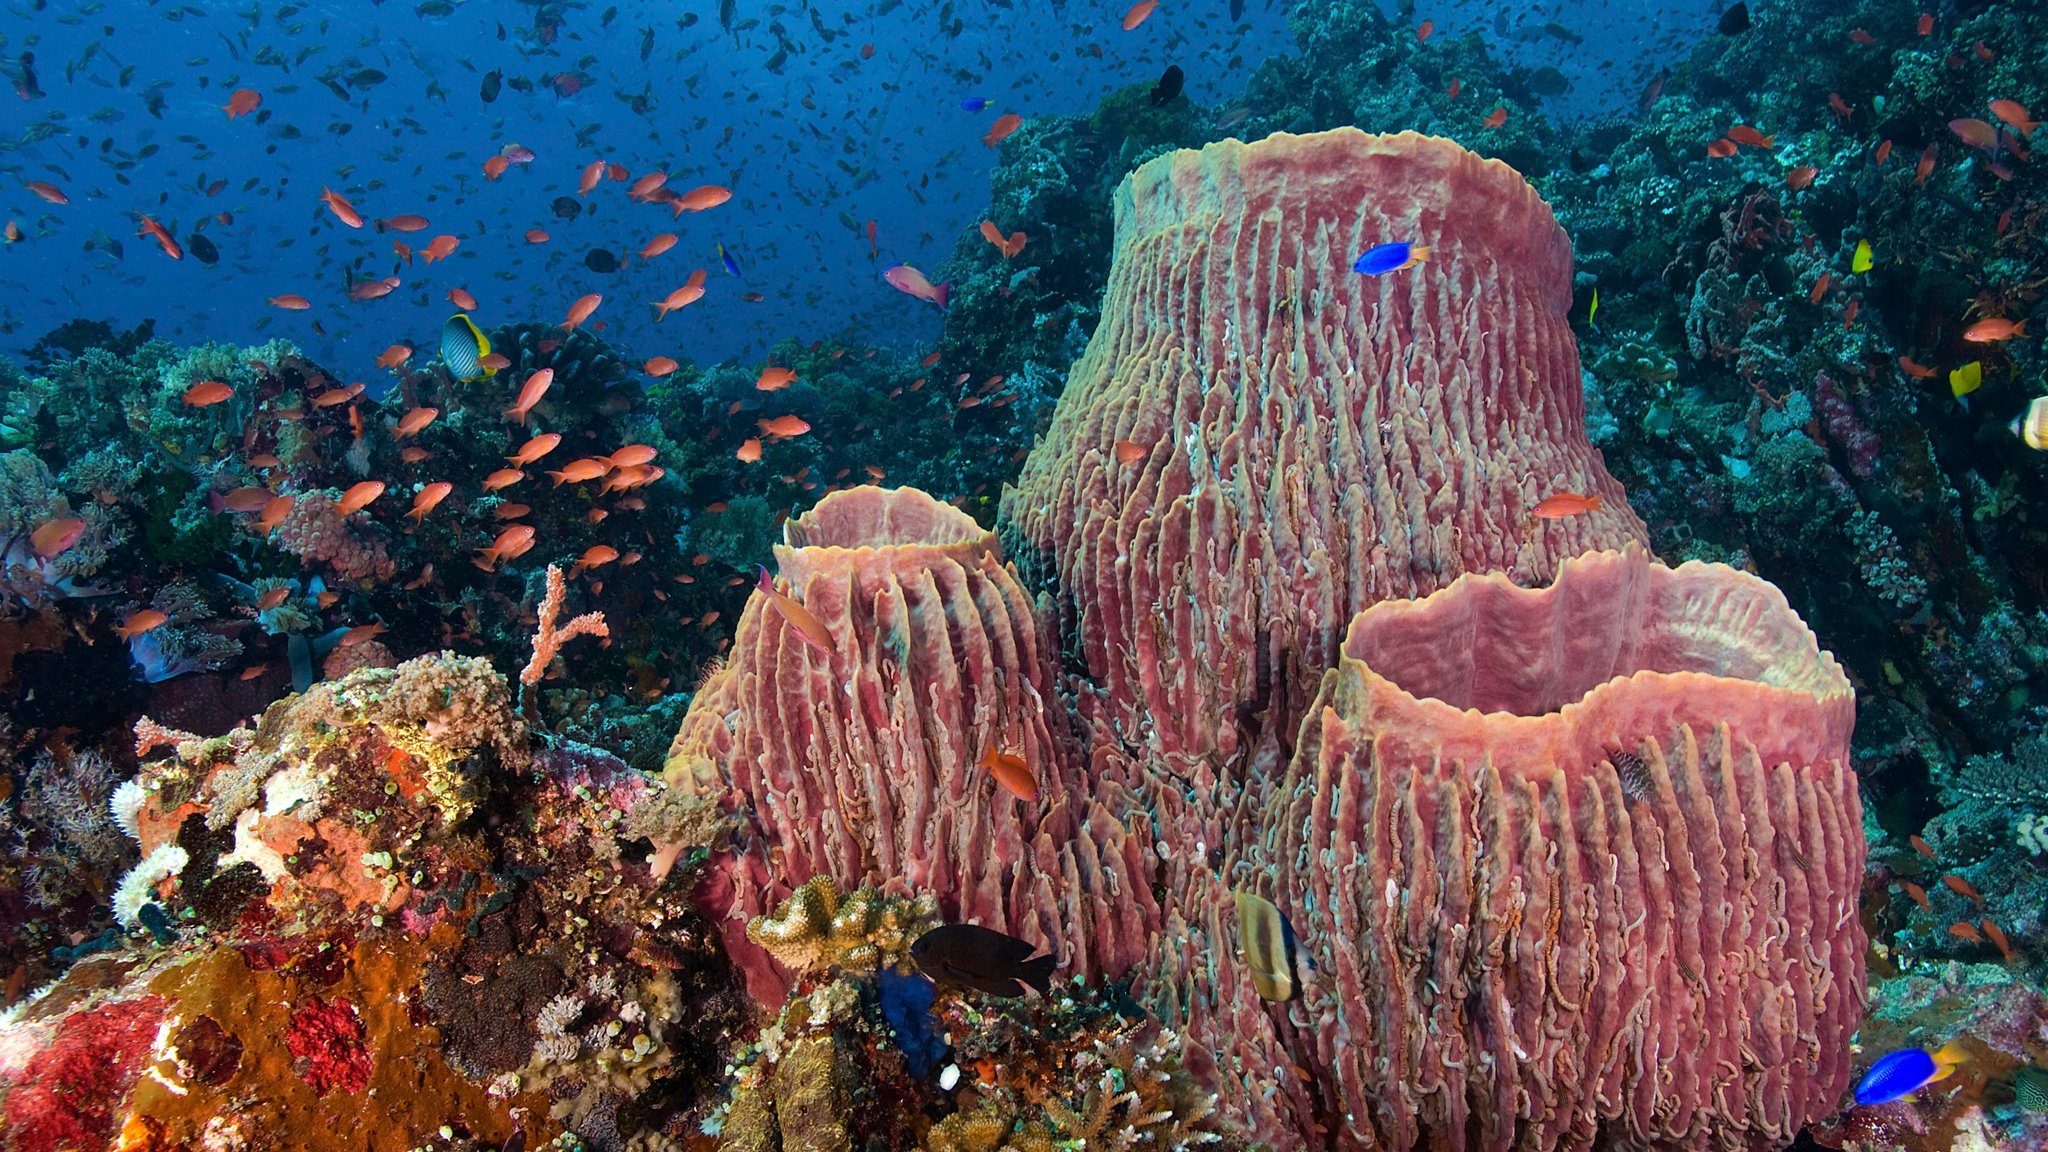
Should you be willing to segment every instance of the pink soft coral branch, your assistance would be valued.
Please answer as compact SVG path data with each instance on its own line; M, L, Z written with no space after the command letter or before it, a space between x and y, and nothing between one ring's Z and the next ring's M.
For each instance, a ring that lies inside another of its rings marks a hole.
M520 684L529 688L538 683L564 642L578 635L592 635L608 639L609 631L603 612L595 611L576 616L559 629L556 624L566 592L566 582L558 566L550 565L547 571L545 594L539 608L538 624L534 637L532 657L519 676Z

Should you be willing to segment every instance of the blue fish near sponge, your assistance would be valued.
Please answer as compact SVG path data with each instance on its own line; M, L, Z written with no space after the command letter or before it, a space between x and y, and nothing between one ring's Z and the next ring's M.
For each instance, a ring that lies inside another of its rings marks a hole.
M1859 1082L1855 1090L1856 1106L1872 1106L1900 1100L1925 1087L1948 1077L1968 1057L1957 1042L1951 1042L1932 1054L1920 1048L1907 1049L1891 1053L1878 1060Z
M1354 261L1353 269L1362 275L1375 276L1404 270L1429 258L1431 247L1405 242L1393 242L1377 245L1367 250Z

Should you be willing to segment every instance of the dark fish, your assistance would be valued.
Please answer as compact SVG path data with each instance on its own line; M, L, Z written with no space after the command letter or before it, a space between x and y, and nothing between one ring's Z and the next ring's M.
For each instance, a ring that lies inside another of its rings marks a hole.
M357 88L370 88L385 82L388 78L387 74L377 69L371 68L364 68L352 74L348 79L350 86Z
M1244 12L1244 0L1229 0L1229 19L1234 23L1240 22L1243 18Z
M480 99L487 104L494 102L500 94L503 78L501 71L493 69L483 77L480 88Z
M1583 37L1566 27L1555 22L1543 24L1541 31L1555 39L1571 44L1583 44Z
M1150 101L1153 106L1163 106L1182 94L1184 83L1184 73L1178 65L1170 65L1150 93Z
M219 253L217 247L201 233L195 232L188 237L185 243L186 249L204 265L213 265L219 260Z
M1268 900L1253 893L1234 891L1243 957L1251 973L1255 990L1262 999L1279 1002L1289 1001L1300 995L1298 940L1284 914Z
M1538 95L1548 97L1562 95L1570 88L1570 82L1564 74L1554 67L1544 66L1532 73L1530 81L1531 90Z
M1638 111L1647 111L1660 97L1670 77L1669 68L1661 68L1645 88L1638 101Z
M1737 35L1747 31L1751 25L1749 9L1746 3L1736 3L1724 11L1720 16L1717 27L1719 32L1724 35Z
M732 33L736 11L735 0L720 0L719 7L719 18L721 26L726 33Z
M652 25L642 29L642 35L640 45L640 60L644 63L649 60L653 48L655 34Z
M602 248L593 248L586 253L584 264L592 271L600 273L612 273L617 271L619 266L617 259L610 251Z
M911 957L921 971L936 983L973 988L993 995L1010 997L1022 995L1020 983L1036 989L1042 995L1049 995L1051 974L1057 963L1052 955L1034 957L1035 945L992 929L965 924L940 926L920 936L911 946Z
M34 53L25 51L19 55L15 85L16 93L24 100L31 100L43 97L45 94L39 87L34 67Z
M582 212L582 204L576 198L568 196L558 196L551 201L551 211L559 218L566 220L574 219Z
M962 100L959 105L964 111L977 112L984 110L989 102L986 98L978 97L970 97Z

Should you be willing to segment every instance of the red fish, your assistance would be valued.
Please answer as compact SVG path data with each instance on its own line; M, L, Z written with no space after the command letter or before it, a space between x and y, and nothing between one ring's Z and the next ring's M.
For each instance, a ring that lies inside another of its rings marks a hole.
M508 468L494 471L481 481L482 488L487 492L499 491L523 480L526 476L518 469Z
M1602 497L1595 495L1585 495L1568 492L1560 492L1544 499L1533 509L1533 516L1542 519L1559 519L1598 510L1602 505Z
M780 438L792 438L807 433L811 427L806 421L794 415L785 415L770 419L757 420L757 426L767 435Z
M729 188L713 185L705 185L692 190L673 202L674 212L679 215L683 211L701 212L722 204L730 200L733 194Z
M149 607L131 614L115 632L121 639L128 640L161 627L169 622L168 614Z
M437 481L424 486L416 495L411 509L405 516L421 522L426 515L452 492L453 485L445 481Z
M335 217L348 227L359 229L363 226L363 218L349 200L330 189L323 187L321 198L329 207Z
M523 467L538 461L550 453L560 444L562 437L560 433L544 433L530 438L514 455L504 458L516 467Z
M30 548L37 557L44 560L54 559L75 545L85 532L87 526L85 521L76 517L59 517L46 522L34 530L30 536Z
M735 455L741 462L750 463L758 462L761 458L762 450L762 442L757 438L749 438L744 440Z
M68 197L62 190L52 183L44 181L30 181L24 185L30 192L49 203L57 205L65 205L69 203Z
M1785 178L1788 188L1795 190L1803 190L1810 186L1818 173L1818 169L1812 166L1799 166L1788 171Z
M349 295L352 300L362 302L383 298L393 292L402 283L397 276L359 281L349 289Z
M1939 149L1937 144L1930 142L1925 148L1915 168L1915 186L1924 185L1936 166L1939 154Z
M792 597L776 589L765 566L757 566L759 571L757 590L766 596L783 617L809 645L828 655L835 651L830 631L817 617Z
M451 235L438 235L424 248L418 251L423 262L431 264L452 254L458 248L460 241L458 237Z
M1997 134L1990 124L1980 119L1970 118L1963 118L1950 121L1948 127L1961 140L1972 147L1989 152L1994 148L1997 142Z
M1765 149L1774 147L1774 137L1763 134L1760 130L1748 125L1739 123L1730 127L1726 134L1727 138L1741 145Z
M579 180L579 195L586 196L593 190L602 179L605 173L605 161L598 160L592 162L582 170Z
M1734 156L1738 150L1737 144L1728 138L1724 137L1712 141L1707 148L1707 152L1710 157L1719 159Z
M252 112L262 103L262 95L252 89L242 88L233 92L229 101L223 108L230 120Z
M494 181L500 178L509 168L511 163L509 159L502 155L494 155L486 159L482 166L482 170L487 180Z
M1980 319L1963 333L1964 340L1975 342L1996 342L2024 336L2024 319L2017 322L2001 317Z
M2006 99L1989 101L1989 109L1999 120L2019 133L2024 138L2030 138L2032 132L2039 124L2030 117L2028 109L2017 101Z
M982 137L983 144L991 148L1015 132L1022 124L1022 117L1014 113L1006 113L996 120L988 133Z
M1122 20L1122 28L1127 31L1134 30L1153 14L1157 7L1158 0L1140 0L1128 9Z
M202 380L189 387L183 397L183 404L197 408L206 407L223 402L234 394L231 386L220 381Z
M383 481L367 480L354 485L346 491L336 507L336 514L341 517L346 517L366 507L380 497L387 488Z
M1027 802L1035 802L1039 797L1038 782L1024 758L1016 753L1000 751L991 745L976 765L990 772L1000 786L1018 799Z
M392 344L375 358L375 362L378 366L386 368L396 368L405 363L413 354L413 350L410 346L402 344Z
M950 282L934 286L924 274L906 263L892 266L884 272L884 279L892 286L923 301L945 308L949 297Z
M672 358L661 356L650 357L644 364L643 369L648 375L658 378L663 377L676 371L679 366L678 362Z
M141 218L141 228L136 235L154 237L168 256L175 260L181 260L184 254L182 248L168 230L148 215L144 214Z
M524 384L513 406L504 411L504 415L523 426L528 412L536 405L552 384L554 373L552 368L543 368L531 374Z
M405 413L393 430L394 440L417 434L435 420L440 412L436 407L417 407Z
M1942 883L1956 893L1980 905L1984 904L1984 898L1969 882L1957 875L1949 874L1942 877Z
M311 304L304 296L293 294L286 294L269 297L267 302L273 306L288 310L305 310L310 308Z
M572 306L567 315L564 327L573 330L590 317L600 305L602 301L602 295L593 293L579 298Z
M403 214L394 217L379 219L375 222L376 230L381 233L387 230L409 233L423 230L430 225L426 217L415 214Z
M766 392L779 390L785 388L797 378L793 369L771 365L766 365L758 377L755 386L757 390Z
M640 251L640 256L644 262L670 250L678 242L678 236L673 233L663 233L651 239Z

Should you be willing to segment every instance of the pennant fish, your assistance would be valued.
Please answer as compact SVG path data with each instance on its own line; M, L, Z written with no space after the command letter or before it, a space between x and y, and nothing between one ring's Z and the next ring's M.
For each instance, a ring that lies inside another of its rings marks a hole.
M1253 893L1233 891L1238 915L1242 956L1251 973L1255 990L1264 1000L1283 1002L1297 998L1302 990L1297 974L1301 960L1298 941L1284 914L1271 902Z
M468 382L491 376L495 370L484 363L484 358L490 355L491 346L487 336L466 314L457 313L444 324L440 344L441 359L458 382Z

